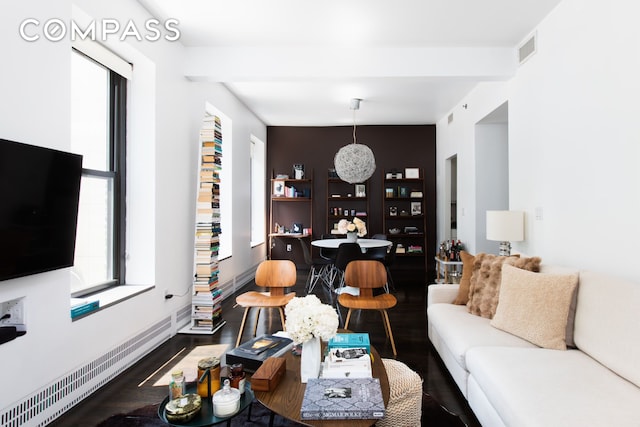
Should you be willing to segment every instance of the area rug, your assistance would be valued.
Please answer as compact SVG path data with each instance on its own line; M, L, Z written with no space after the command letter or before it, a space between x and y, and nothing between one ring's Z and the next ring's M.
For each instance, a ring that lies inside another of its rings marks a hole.
M143 407L126 414L117 414L101 422L97 427L151 427L168 426L157 416L158 404ZM423 393L422 412L422 425L432 427L466 427L458 416L449 412L440 405L428 394ZM231 420L231 427L268 427L270 418L270 411L258 402L254 401L251 406L251 414L250 419L248 409L239 414ZM298 427L302 425L276 415L274 419L274 426L289 427Z

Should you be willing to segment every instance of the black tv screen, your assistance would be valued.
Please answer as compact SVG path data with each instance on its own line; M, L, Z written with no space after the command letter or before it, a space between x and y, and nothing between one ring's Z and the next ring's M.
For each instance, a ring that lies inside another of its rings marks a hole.
M0 281L72 266L74 258L79 196L82 167L82 156L61 151L0 139Z

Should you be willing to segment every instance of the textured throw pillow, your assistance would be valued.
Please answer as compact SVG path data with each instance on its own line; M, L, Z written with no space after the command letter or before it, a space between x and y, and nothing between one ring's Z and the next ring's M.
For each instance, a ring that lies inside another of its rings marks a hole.
M460 257L463 263L462 274L459 286L458 294L456 298L453 303L459 305L466 305L469 299L470 281L472 275L475 256L465 251L460 251Z
M520 337L534 344L549 349L566 350L566 328L572 299L578 283L578 274L561 275L529 272L504 264L502 271L502 278L498 306L494 317L491 322L492 326Z
M541 259L537 257L526 258L517 256L506 257L483 253L475 255L472 275L470 281L469 300L467 304L468 311L472 314L491 319L494 315L498 304L502 269L503 264L509 264L521 269L535 272L539 272Z

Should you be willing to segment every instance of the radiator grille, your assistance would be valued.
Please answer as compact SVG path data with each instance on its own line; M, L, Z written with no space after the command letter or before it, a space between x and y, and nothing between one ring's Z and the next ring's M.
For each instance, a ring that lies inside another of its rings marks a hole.
M131 366L159 345L170 338L171 326L171 317L167 317L153 325L148 329L94 360L65 375L42 389L12 406L4 409L0 414L0 426L5 427L32 426L45 426L115 377L124 370Z

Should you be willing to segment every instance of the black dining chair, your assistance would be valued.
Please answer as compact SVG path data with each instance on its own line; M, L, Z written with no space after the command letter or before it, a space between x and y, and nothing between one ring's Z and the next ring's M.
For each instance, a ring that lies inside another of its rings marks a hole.
M309 273L306 282L305 289L307 294L312 293L318 281L322 281L329 295L330 299L332 299L333 269L333 260L322 257L313 258L309 247L305 239L298 239L301 245L305 261L305 262L309 267Z
M365 259L380 261L385 266L387 274L387 283L384 287L384 290L388 293L390 288L395 289L389 268L395 261L397 245L397 242L393 242L391 247L370 248L365 253ZM373 234L372 239L387 240L387 234Z
M344 272L347 266L350 261L364 259L365 257L360 246L357 242L344 242L339 245L334 265L336 271L337 287L333 290L338 294L342 292L354 292L351 290L344 290Z

